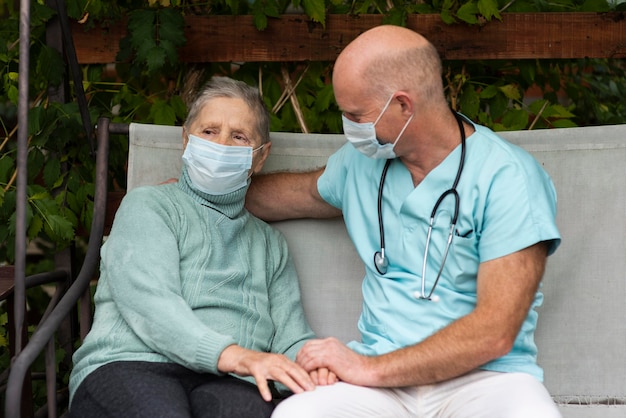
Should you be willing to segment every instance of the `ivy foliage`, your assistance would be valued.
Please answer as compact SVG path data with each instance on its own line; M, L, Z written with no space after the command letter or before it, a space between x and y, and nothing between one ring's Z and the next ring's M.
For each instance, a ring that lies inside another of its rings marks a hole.
M502 12L601 11L626 9L623 0L430 0L415 3L398 0L214 0L66 0L68 16L89 28L99 21L117 21L123 15L128 21L128 33L119 46L118 64L82 66L83 87L86 92L92 121L102 114L118 122L136 121L170 125L182 123L186 113L186 102L198 84L214 74L227 75L260 86L268 108L272 109L271 130L279 131L341 132L341 121L330 82L333 63L218 63L201 66L180 64L177 51L185 42L185 16L191 14L251 14L258 29L263 31L272 19L289 12L305 13L313 21L325 25L325 17L330 13L358 14L383 13L385 23L403 25L411 13L439 13L445 22L481 25L502 19ZM576 126L580 124L619 123L624 121L626 112L620 99L625 91L624 63L620 60L582 60L560 61L521 60L517 61L446 61L443 76L450 105L477 122L498 130ZM45 27L57 13L42 0L31 2L32 32L30 86L32 108L29 113L28 196L28 237L29 241L53 243L57 250L76 241L77 232L89 228L93 203L93 177L94 159L83 131L77 105L54 102L48 92L58 88L72 89L62 81L67 77L62 54L45 43ZM1 145L0 174L0 259L12 263L14 255L16 146L16 110L18 95L18 13L13 1L0 1L0 76L3 89L0 98L0 123L6 138ZM125 188L124 162L127 145L122 137L114 143L111 158L111 187Z

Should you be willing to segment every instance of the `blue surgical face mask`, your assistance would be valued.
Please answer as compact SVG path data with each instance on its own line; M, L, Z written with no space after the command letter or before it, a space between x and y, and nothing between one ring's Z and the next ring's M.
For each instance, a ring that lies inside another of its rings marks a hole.
M342 115L342 119L344 134L349 142L360 152L369 157L377 159L389 159L396 158L394 147L408 126L414 115L409 118L393 143L388 143L382 144L378 141L376 133L375 126L389 106L393 97L393 93L374 122L358 123L351 120Z
M226 146L209 141L193 135L188 135L188 142L182 157L183 161L186 166L191 181L194 187L203 192L213 195L222 195L230 193L246 186L252 164L252 157L254 152L263 148L264 144L254 150L250 147L240 146Z

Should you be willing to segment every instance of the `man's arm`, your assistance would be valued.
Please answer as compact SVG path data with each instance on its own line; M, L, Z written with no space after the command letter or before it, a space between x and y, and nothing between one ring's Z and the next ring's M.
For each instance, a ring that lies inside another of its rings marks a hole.
M358 385L380 387L393 387L429 384L442 381L462 375L509 352L529 311L545 269L547 248L546 243L539 243L515 253L480 264L478 275L477 305L473 312L451 324L420 343L381 356L369 357L357 354L335 339L314 340L306 344L298 354L297 361L308 371L321 367L328 367L341 380Z
M316 218L329 218L341 215L341 211L327 203L320 195L317 188L317 181L325 169L303 173L289 173L285 172L260 175L253 176L251 185L246 195L246 208L254 215L266 221L274 221L287 219L311 217Z

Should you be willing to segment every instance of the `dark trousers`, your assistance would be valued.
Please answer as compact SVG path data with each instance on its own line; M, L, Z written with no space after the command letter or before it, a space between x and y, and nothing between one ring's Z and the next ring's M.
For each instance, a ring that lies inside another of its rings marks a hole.
M177 364L142 362L114 362L98 368L86 377L77 389L70 407L69 416L75 418L81 417L97 418L112 417L145 418L165 417L169 418L180 417L258 418L270 417L274 405L263 400L254 384L229 376L221 376L197 373Z

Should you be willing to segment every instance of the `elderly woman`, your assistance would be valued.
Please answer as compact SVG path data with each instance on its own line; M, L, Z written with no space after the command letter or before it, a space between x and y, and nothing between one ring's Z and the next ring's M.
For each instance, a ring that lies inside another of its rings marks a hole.
M183 169L178 183L137 188L128 193L119 209L110 235L102 249L101 275L95 296L95 317L92 329L74 356L74 366L70 381L71 398L70 415L94 417L189 417L269 417L272 410L272 390L298 393L315 387L312 378L293 361L298 350L313 334L302 311L296 273L284 239L278 232L248 213L243 207L250 176L260 170L270 151L268 113L257 90L244 83L221 77L212 79L199 94L191 106L183 131Z

